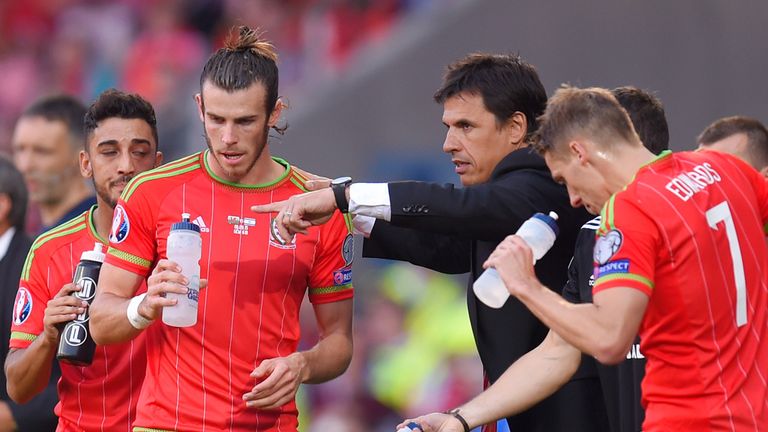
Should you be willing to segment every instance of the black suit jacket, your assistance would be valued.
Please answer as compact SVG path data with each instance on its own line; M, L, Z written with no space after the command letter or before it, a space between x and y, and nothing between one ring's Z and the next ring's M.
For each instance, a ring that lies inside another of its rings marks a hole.
M543 159L528 148L512 152L498 164L487 183L458 189L454 185L417 182L389 183L392 222L377 221L369 238L363 241L363 256L401 260L446 273L471 273L467 295L469 315L477 347L488 379L492 383L517 359L539 345L549 330L521 302L511 297L501 309L493 309L478 301L471 287L472 282L483 272L482 264L499 243L507 236L515 233L523 222L537 212L557 211L559 217L560 234L554 246L535 266L537 276L544 285L559 293L567 279L567 270L579 229L590 217L584 210L572 208L565 188L553 181ZM577 376L583 383L568 385L551 397L526 412L508 419L512 430L531 431L587 431L604 430L607 424L593 360L586 358Z
M0 326L4 340L0 347L0 355L4 364L9 349L10 329L13 317L14 302L18 288L22 268L31 244L31 239L18 229L12 239L6 254L0 262L0 316ZM17 404L10 399L7 392L5 373L1 374L0 383L0 400L8 404L20 432L36 432L55 431L57 424L57 418L53 411L58 399L56 385L60 376L58 362L54 361L50 382L43 392L24 405Z

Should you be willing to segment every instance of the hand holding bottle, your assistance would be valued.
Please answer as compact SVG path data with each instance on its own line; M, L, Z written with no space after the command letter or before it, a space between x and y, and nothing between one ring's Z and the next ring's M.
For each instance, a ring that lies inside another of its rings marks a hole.
M510 236L497 246L497 248L484 264L485 270L473 285L474 292L478 299L490 307L495 308L502 308L509 296L509 292L497 271L494 262L502 263L509 259L520 258L520 242L531 250L533 263L545 255L554 243L559 232L556 221L559 216L554 212L547 214L537 213L523 223L514 236Z

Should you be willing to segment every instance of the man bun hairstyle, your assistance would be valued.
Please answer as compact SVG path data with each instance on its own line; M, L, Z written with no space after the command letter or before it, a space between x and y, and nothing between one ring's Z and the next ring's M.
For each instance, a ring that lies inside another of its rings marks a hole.
M278 55L273 44L262 37L263 32L243 26L231 29L224 46L211 55L204 66L200 79L201 95L203 84L207 81L220 88L230 92L247 88L255 83L262 83L266 90L266 110L268 117L272 112L278 100L279 71L277 65ZM286 127L281 128L273 127L279 133L284 133Z

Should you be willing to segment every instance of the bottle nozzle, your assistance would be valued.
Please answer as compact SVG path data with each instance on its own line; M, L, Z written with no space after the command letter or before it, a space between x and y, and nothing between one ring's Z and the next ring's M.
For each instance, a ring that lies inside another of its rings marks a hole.
M182 213L182 220L185 222L189 222L190 220L190 214L188 213Z
M557 213L553 211L550 211L548 215L553 219L558 221L559 217Z
M99 242L96 242L93 251L94 251L98 253L103 253L103 244Z

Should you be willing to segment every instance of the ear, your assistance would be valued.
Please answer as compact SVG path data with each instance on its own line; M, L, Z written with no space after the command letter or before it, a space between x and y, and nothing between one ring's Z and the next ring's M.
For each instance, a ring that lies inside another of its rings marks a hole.
M569 153L577 159L580 164L585 164L589 162L588 152L584 142L577 140L571 140L568 144Z
M0 222L6 222L10 214L12 206L11 200L8 194L0 193Z
M273 110L270 115L268 123L268 127L274 127L279 120L283 109L285 105L282 100L283 99L278 98L276 102Z
M204 123L204 113L203 102L202 98L201 93L197 93L194 95L194 99L198 108L198 112L200 120Z
M164 155L163 154L160 150L156 152L154 168L156 168L160 166L162 164Z
M93 171L92 166L90 160L90 155L86 151L82 150L79 153L79 166L81 175L85 178L91 178L93 175Z
M506 122L504 128L509 138L509 142L516 147L524 142L527 132L527 120L525 114L516 111Z

